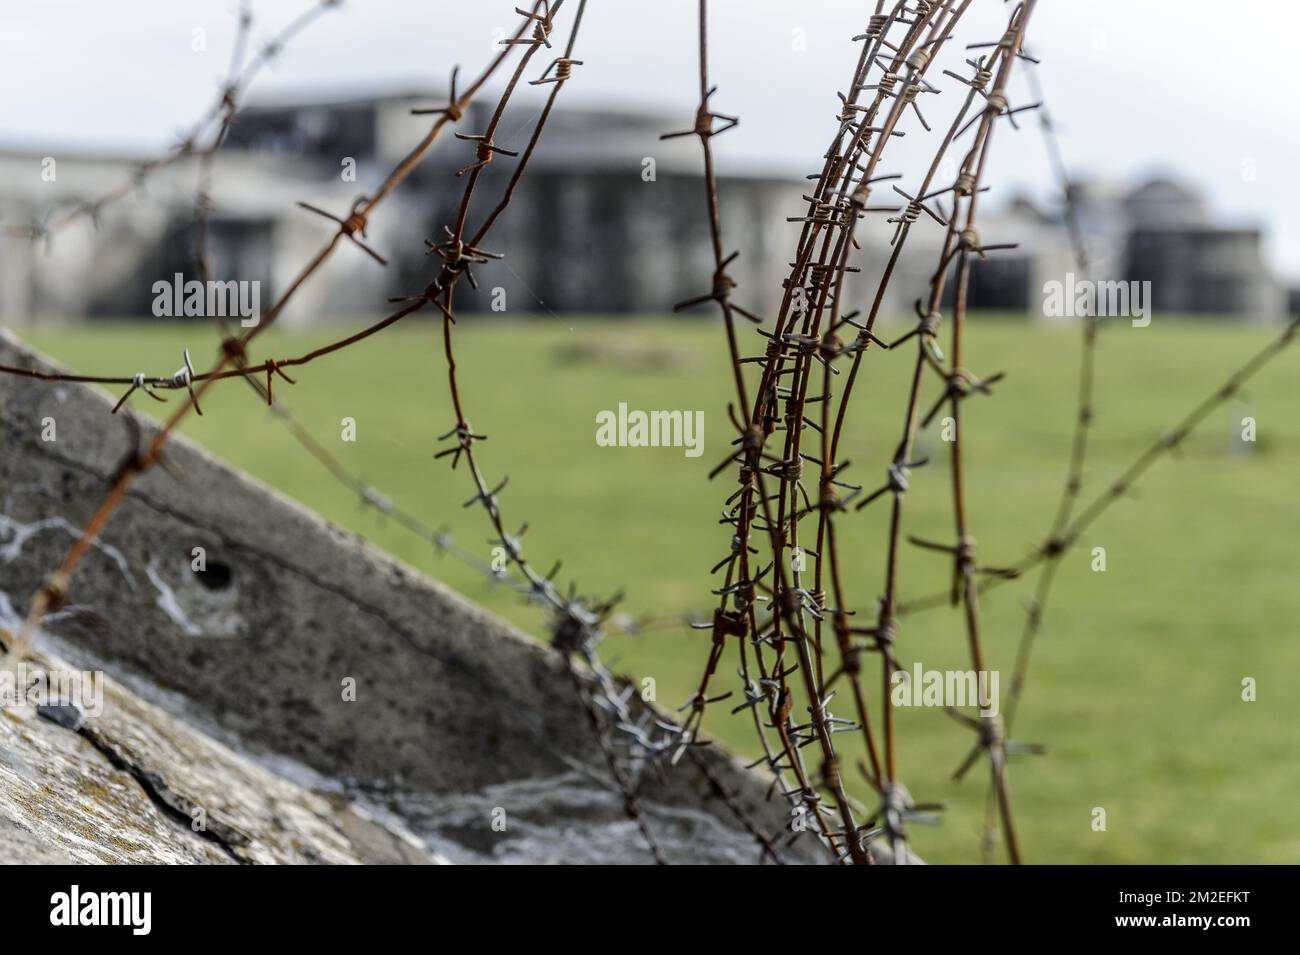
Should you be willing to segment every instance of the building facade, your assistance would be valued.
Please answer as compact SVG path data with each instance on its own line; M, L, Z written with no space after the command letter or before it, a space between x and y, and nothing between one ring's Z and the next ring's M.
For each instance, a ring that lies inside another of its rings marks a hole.
M712 264L698 144L693 136L661 141L660 133L687 125L690 117L561 108L554 111L528 170L485 245L505 257L474 268L477 290L461 282L456 299L462 310L568 314L661 314L710 288ZM212 203L206 241L212 278L258 281L264 305L286 288L331 232L333 225L296 205L299 200L343 216L360 197L371 194L429 128L430 119L411 110L438 106L443 97L413 91L357 99L315 100L296 98L242 110L213 166ZM197 163L191 158L151 174L142 191L40 242L5 241L0 252L0 319L6 323L88 317L149 317L154 282L178 274L197 278ZM1288 310L1286 293L1264 267L1259 229L1214 226L1197 197L1173 181L1158 178L1128 191L1086 183L1074 191L1095 280L1150 280L1157 311L1277 318ZM346 242L278 320L287 325L376 314L393 298L418 293L436 275L440 260L425 254L455 219L466 179L456 173L475 162L475 143L451 135L483 132L489 107L476 103L438 142L371 220L366 241L389 261L386 269ZM791 174L721 163L719 185L726 250L742 252L728 272L739 283L735 300L765 317L777 309L798 227L785 220L805 214L807 182ZM970 306L1043 315L1044 285L1076 269L1061 211L1021 200L983 214L981 232L989 242L1018 244L973 266ZM129 158L60 155L54 180L41 176L46 156L0 150L0 225L43 225L127 182L140 164ZM944 228L923 217L913 228L882 309L882 320L912 315L912 302L925 294L944 236ZM873 300L894 228L878 213L865 219L858 230L862 248L846 286L854 308ZM505 189L516 159L502 153L486 166L467 219L472 233ZM526 147L537 110L508 111L495 144L516 153Z

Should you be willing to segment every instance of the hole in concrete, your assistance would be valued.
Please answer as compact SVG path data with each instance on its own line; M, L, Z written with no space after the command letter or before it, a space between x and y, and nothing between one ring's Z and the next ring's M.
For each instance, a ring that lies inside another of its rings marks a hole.
M224 590L230 586L232 578L232 571L229 566L219 562L208 561L206 570L193 572L201 584L211 590Z

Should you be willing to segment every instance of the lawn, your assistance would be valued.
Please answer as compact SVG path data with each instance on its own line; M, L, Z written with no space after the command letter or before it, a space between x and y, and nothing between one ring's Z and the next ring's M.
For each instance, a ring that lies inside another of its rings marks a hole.
M1117 502L1063 562L1015 736L1048 746L1047 755L1014 759L1010 779L1025 850L1030 861L1073 863L1300 862L1300 664L1296 476L1300 471L1300 419L1294 412L1298 352L1284 354L1238 399L1215 411L1178 453L1158 463L1132 496ZM723 555L730 535L717 519L735 479L705 480L732 438L724 409L731 390L721 330L710 321L490 320L469 315L458 329L462 389L470 420L489 440L478 448L489 480L511 477L501 501L508 525L529 524L524 550L543 571L562 557L562 577L597 595L624 589L628 614L667 617L711 608L709 568ZM434 325L404 325L293 373L298 384L276 386L315 437L379 489L488 560L490 531L481 510L461 508L473 492L467 475L432 457L454 420ZM971 322L966 364L979 375L1007 371L994 396L971 398L965 416L972 526L986 562L1012 562L1041 540L1061 488L1070 436L1078 347L1077 331L976 316ZM1148 328L1110 327L1101 336L1094 440L1083 495L1089 497L1276 331L1260 326L1158 319ZM242 384L217 388L183 432L223 457L536 634L542 611L400 529L329 478ZM958 785L949 778L971 744L969 733L937 710L900 712L900 773L917 799L947 803L943 824L914 831L919 851L935 862L977 862L987 782L975 771ZM185 344L205 362L215 349L211 330L194 324L25 330L32 343L82 372L172 371ZM878 486L898 436L910 353L868 355L846 439L851 479ZM660 703L673 708L691 693L707 648L707 636L674 625L608 639L606 651L626 673L655 678ZM681 448L599 447L595 416L622 403L633 409L704 410L704 454L689 458ZM865 614L881 590L885 507L875 506L840 518L849 590ZM922 442L932 464L914 472L906 531L939 540L952 536L946 445L931 433ZM960 619L946 607L904 619L899 652L931 669L967 667ZM994 590L984 601L988 657L1008 681L1029 582ZM909 548L902 561L902 596L921 596L944 586L949 565L942 556ZM340 331L265 334L258 351L280 358L303 352ZM752 739L720 705L705 729L747 754ZM1236 438L1247 414L1257 420L1258 441L1244 447ZM1256 703L1240 698L1245 676L1259 684ZM356 442L340 440L344 417L356 419ZM1106 548L1106 571L1091 570L1094 547ZM1093 808L1106 809L1107 831L1093 831ZM846 773L860 798L870 798L865 783Z

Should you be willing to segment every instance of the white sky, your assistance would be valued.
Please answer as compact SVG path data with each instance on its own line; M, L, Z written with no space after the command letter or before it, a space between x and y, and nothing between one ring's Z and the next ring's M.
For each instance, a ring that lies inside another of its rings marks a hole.
M1128 180L1153 172L1172 172L1207 194L1213 213L1227 223L1263 225L1269 262L1286 279L1300 283L1300 192L1293 184L1300 162L1300 110L1291 76L1300 5L1278 0L1041 0L1029 31L1029 49L1044 60L1040 75L1073 174ZM0 146L102 148L154 151L163 148L207 107L228 60L236 0L7 1L0 12ZM866 0L711 0L712 81L720 86L715 108L741 116L741 126L716 141L724 174L729 160L811 173L834 128L833 114L858 50L848 37L861 31L875 4ZM516 22L516 0L346 0L303 34L252 91L371 91L412 84L443 85L453 62L472 73L491 56L493 39ZM567 103L666 109L681 114L680 129L691 125L695 95L695 0L590 0L576 54L584 62L562 96ZM988 180L1003 199L1015 188L1043 195L1052 182L1034 121L1028 115L1022 131L997 139ZM1010 9L1000 0L975 0L960 42L998 38ZM265 39L311 0L255 0L256 35ZM901 139L889 169L904 168L925 143ZM954 95L945 94L926 110L932 125L949 122ZM190 48L196 27L207 31L207 53ZM568 0L559 20L566 32L576 0ZM1023 148L1008 149L1011 135L1024 137Z

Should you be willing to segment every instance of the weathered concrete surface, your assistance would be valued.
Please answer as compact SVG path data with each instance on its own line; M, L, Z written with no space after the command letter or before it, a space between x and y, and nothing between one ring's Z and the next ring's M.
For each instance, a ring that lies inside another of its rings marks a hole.
M603 783L602 760L561 658L459 596L210 457L184 439L172 439L166 457L171 472L157 468L140 478L74 581L68 604L48 620L43 640L78 665L103 664L138 692L272 766L292 766L316 788L332 788L410 822L435 847L460 860L647 861L649 857ZM97 390L0 376L0 624L20 619L34 590L88 519L134 439L124 415L109 416L110 401ZM757 846L687 760L662 782L651 781L641 797L675 861L757 861ZM787 818L784 805L765 801L766 785L718 749L698 751L763 829L778 832ZM0 337L0 363L32 367L45 364L9 337ZM207 572L190 569L195 547L206 550ZM505 809L506 831L492 829L492 809ZM56 441L41 440L46 418L56 423ZM354 679L357 699L345 702L342 686ZM588 786L575 783L574 772L590 774ZM142 422L142 441L154 432Z
M0 717L0 859L7 863L424 863L436 860L412 834L365 819L352 809L276 776L105 679L100 713L65 700L42 706L10 706ZM67 672L70 665L39 652L28 664Z

